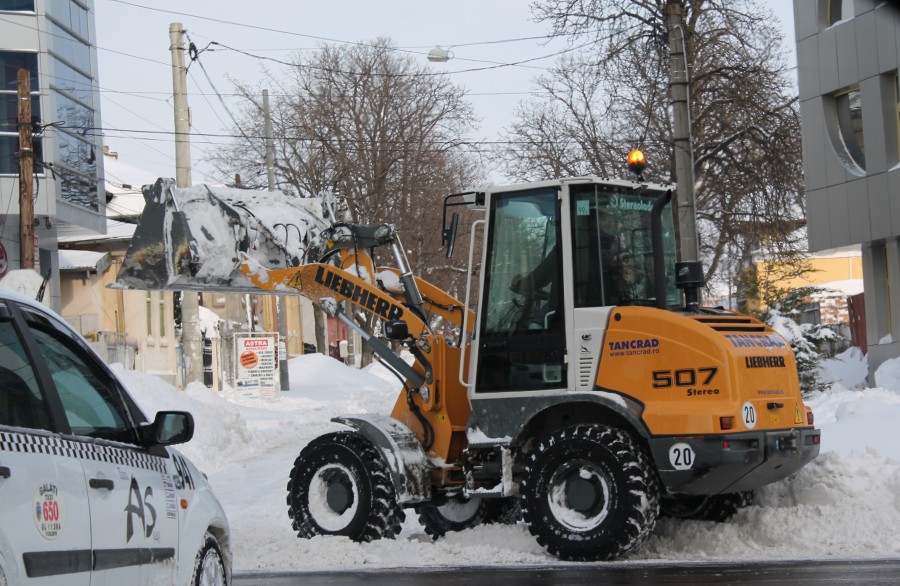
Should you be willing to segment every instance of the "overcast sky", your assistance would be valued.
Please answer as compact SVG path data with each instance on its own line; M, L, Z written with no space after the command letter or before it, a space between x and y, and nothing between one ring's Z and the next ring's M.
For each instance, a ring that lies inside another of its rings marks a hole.
M555 58L538 59L523 66L505 67L465 73L460 71L548 56L564 48L560 40L550 44L537 40L494 42L549 34L547 25L532 22L527 0L459 0L439 3L408 0L333 0L329 2L301 0L260 0L253 2L226 0L95 0L101 108L106 145L120 155L116 164L107 166L107 180L113 184L150 182L158 176L174 176L173 118L170 99L172 88L168 31L170 22L182 22L191 40L201 49L213 41L262 57L287 60L297 51L314 50L326 41L362 41L388 35L399 47L420 53L424 64L428 50L435 45L453 46L454 60L432 66L451 75L454 82L470 89L470 100L482 122L480 136L492 140L511 119L513 109L532 89L531 80L551 66ZM206 73L195 64L189 70L188 87L192 118L193 183L214 181L204 160L214 143L229 139L210 135L231 134L229 114L216 94L218 90L231 112L238 113L229 76L249 82L260 80L263 63L277 70L279 65L223 49L200 54ZM792 2L788 0L763 0L760 5L772 10L784 25L786 49L794 50Z

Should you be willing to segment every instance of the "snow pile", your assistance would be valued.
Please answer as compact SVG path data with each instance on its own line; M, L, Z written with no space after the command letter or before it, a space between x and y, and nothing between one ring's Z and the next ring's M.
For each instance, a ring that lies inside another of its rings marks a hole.
M200 331L205 339L215 340L220 338L219 331L219 322L221 321L217 314L211 310L201 305L198 308L198 327Z
M830 384L838 382L847 389L862 389L866 386L867 366L866 357L858 347L852 347L833 358L823 360L820 367L821 377L824 382ZM889 386L893 388L900 388L900 385L879 385L876 380L876 386Z
M0 280L0 287L12 290L30 299L36 299L43 283L43 278L37 271L30 269L15 269L7 272ZM45 292L44 298L38 300L43 302L50 297Z
M312 569L478 565L552 565L560 563L538 545L525 526L484 526L431 541L410 509L397 539L360 544L332 536L298 540L291 527L285 502L288 475L299 450L314 437L343 428L329 421L333 416L366 412L390 413L398 394L399 382L379 366L362 372L354 370L318 353L290 360L291 389L272 402L244 398L236 393L213 393L198 385L182 393L151 376L119 369L119 374L148 415L163 408L191 410L196 420L196 438L180 448L208 475L228 514L233 534L236 571L293 568ZM850 351L825 364L835 385L809 400L823 433L822 455L791 478L758 490L756 503L725 523L661 519L651 539L625 561L666 559L720 561L789 558L896 557L900 551L900 444L889 435L900 415L900 359L888 363L878 371L879 388L856 390L864 379L865 358Z
M125 380L130 393L151 421L156 412L164 410L184 410L192 413L195 423L195 432L192 441L177 448L203 470L219 468L234 459L253 458L257 442L239 406L211 392L199 383L191 383L183 393L152 375L124 370L120 364L114 364L113 369L120 378Z

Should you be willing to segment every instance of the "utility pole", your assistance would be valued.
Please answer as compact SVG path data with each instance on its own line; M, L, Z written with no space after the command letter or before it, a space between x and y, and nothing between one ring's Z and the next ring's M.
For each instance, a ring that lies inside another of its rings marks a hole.
M683 25L682 0L668 0L667 9L670 58L670 91L673 104L673 131L676 178L676 202L678 215L679 253L679 261L694 261L699 259L694 188L695 183L689 96L689 74L685 34Z
M172 66L176 163L176 186L182 188L191 186L190 123L190 112L187 100L187 91L186 70L184 62L184 30L181 23L171 23L169 29ZM199 310L197 293L190 291L183 291L181 304L182 322L182 349L185 371L185 382L203 382L203 372L202 351L198 323Z
M279 369L280 389L287 392L290 388L290 384L287 360L288 356L287 333L287 322L285 312L286 306L285 299L280 295L274 295L275 310L279 337ZM274 144L269 102L269 94L267 89L263 89L262 96L263 101L264 127L266 143L266 161L268 188L270 192L275 190L274 155ZM282 360L280 349L280 344L284 344L285 352Z
M19 69L17 81L18 85L18 98L19 166L20 267L22 269L34 269L34 216L33 193L33 163L32 114L30 88L30 72L24 69Z

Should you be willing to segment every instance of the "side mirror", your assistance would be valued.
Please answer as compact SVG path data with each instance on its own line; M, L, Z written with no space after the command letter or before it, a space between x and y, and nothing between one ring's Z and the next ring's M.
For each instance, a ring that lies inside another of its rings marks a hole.
M160 445L170 445L188 442L193 437L194 429L194 421L192 416L189 412L181 411L162 411L157 413L154 421L150 426L150 439L153 444Z
M445 227L442 230L442 244L446 246L446 257L450 258L453 254L455 242L457 235L459 218L458 213L454 212L451 217L451 220L449 228Z

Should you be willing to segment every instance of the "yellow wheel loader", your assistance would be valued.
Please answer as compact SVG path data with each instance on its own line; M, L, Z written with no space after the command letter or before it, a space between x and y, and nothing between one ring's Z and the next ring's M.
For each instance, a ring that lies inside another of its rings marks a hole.
M612 560L636 548L650 535L659 514L721 521L749 502L754 488L788 477L818 455L820 434L801 396L794 357L788 343L768 326L746 315L697 303L703 279L699 263L676 263L670 187L638 181L579 178L489 188L445 197L443 243L452 252L458 225L457 205L481 213L471 227L466 270L470 278L461 300L413 275L394 225L364 226L338 221L332 202L321 202L330 221L310 219L310 204L282 196L203 187L180 191L164 180L144 190L148 204L118 280L123 287L294 293L311 298L356 331L403 383L391 412L337 417L347 430L318 437L301 450L290 472L286 507L298 536L342 535L361 542L397 535L406 508L415 508L427 532L435 537L486 522L522 520L546 550L564 560ZM361 311L379 317L382 332L365 332L354 317ZM393 260L392 266L375 266L375 250L383 248ZM395 353L390 344L403 346L414 358L412 365Z

